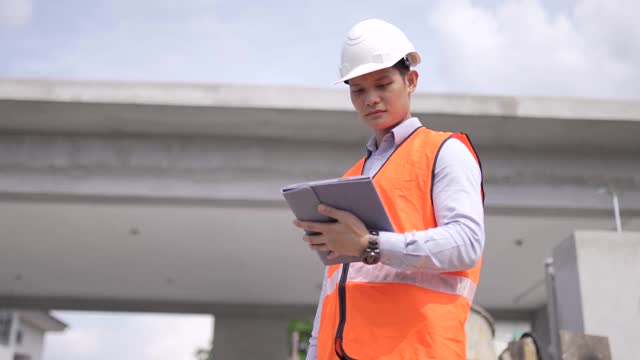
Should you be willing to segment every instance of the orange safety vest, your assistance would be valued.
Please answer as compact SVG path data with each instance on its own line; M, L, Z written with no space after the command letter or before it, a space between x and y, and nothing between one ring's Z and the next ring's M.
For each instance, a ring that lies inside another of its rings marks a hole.
M401 271L381 263L374 265L357 263L328 266L318 334L317 356L319 360L332 359L432 359L445 360L466 358L465 324L479 279L482 259L473 268L463 271L439 273L420 271ZM437 226L431 195L434 169L439 150L446 140L453 137L463 142L479 163L478 158L467 136L461 133L455 134L433 131L421 126L402 142L374 177L373 182L390 218L395 231L401 233L424 230ZM361 176L366 158L363 158L343 176Z

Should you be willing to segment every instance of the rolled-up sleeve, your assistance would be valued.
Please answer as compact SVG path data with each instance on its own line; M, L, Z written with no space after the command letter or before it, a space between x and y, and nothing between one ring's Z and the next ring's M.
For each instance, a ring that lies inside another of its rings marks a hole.
M415 270L441 272L466 270L474 266L481 257L485 239L483 202L481 191L482 174L479 165L467 147L457 139L452 138L444 143L436 160L432 195L437 227L422 231L415 231L404 233L380 232L381 263L406 271Z

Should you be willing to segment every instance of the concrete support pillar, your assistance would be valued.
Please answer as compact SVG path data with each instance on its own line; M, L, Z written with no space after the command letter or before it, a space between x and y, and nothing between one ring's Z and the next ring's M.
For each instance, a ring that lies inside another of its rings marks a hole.
M288 335L287 330L289 319L285 317L271 316L250 317L239 315L216 315L213 346L213 359L253 359L276 360L284 360L288 358Z
M532 325L532 331L536 337L541 354L542 360L551 360L549 352L549 348L551 340L550 338L549 323L549 317L546 305L536 310L533 314Z
M557 312L559 329L581 334L596 335L608 337L613 359L635 359L640 353L640 288L640 233L627 232L577 231L574 236L559 245L553 252L556 280L555 287L558 307Z

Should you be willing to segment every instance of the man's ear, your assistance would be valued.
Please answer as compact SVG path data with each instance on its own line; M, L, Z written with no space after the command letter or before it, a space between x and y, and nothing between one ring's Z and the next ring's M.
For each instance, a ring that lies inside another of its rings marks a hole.
M410 93L412 93L416 90L418 82L419 76L418 72L415 70L411 70L406 76L406 80L408 89Z

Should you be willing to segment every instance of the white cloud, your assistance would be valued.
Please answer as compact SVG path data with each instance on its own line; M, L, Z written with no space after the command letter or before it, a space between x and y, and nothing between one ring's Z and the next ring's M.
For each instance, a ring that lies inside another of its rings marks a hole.
M157 360L171 359L180 360L194 360L195 349L209 347L213 326L211 315L161 314L108 313L90 312L55 312L55 315L67 323L69 327L64 333L47 334L44 356L44 360L82 360L86 359L99 360L124 359Z
M635 25L631 14L640 13L640 2L633 0L585 0L577 2L570 16L559 14L551 17L539 0L505 0L492 9L480 7L469 0L439 0L429 20L442 52L440 56L448 91L482 93L519 94L553 96L640 98L640 28Z
M17 26L26 24L31 18L33 7L31 0L0 0L0 26Z
M409 36L422 53L424 62L418 69L422 74L419 90L490 94L593 97L600 98L640 98L640 26L635 25L634 15L640 12L640 0L435 0L414 4L404 0L399 7L390 10L386 1L371 1L366 10L351 2L291 3L283 13L284 0L271 5L191 0L178 4L167 0L95 0L90 5L61 7L69 19L47 18L47 10L43 8L42 24L16 37L6 37L0 48L11 55L3 62L0 58L0 75L12 77L44 77L138 81L145 80L309 85L330 87L336 73L340 45L347 30L358 20L368 17L381 17L399 25ZM75 30L67 34L57 31L59 20ZM0 0L0 8L21 2L29 4L28 0ZM428 29L424 24L426 9L430 9ZM409 13L403 10L407 5L414 10Z

